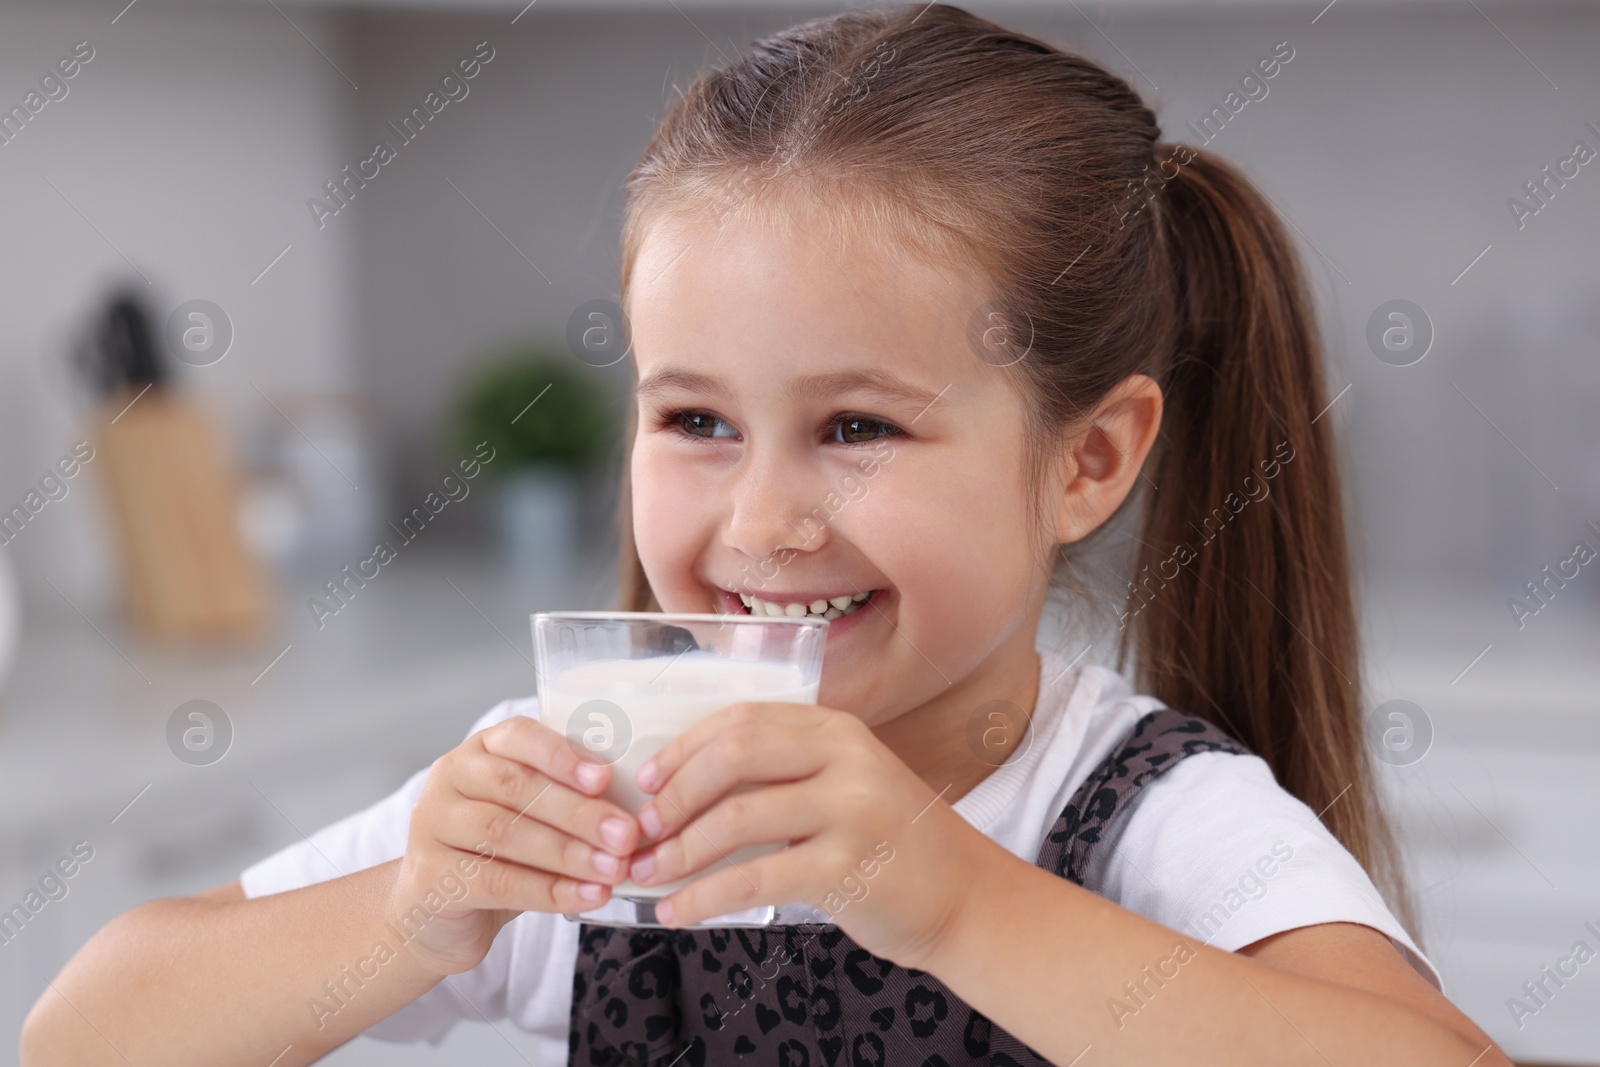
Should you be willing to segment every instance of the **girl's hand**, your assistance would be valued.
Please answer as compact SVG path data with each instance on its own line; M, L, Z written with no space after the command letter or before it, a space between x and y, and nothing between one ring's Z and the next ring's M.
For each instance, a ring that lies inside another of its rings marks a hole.
M641 884L659 884L689 875L742 845L789 841L791 847L698 878L657 904L657 917L675 927L759 905L807 902L827 912L841 929L873 954L908 967L928 957L973 882L959 873L996 860L995 846L950 808L854 715L824 707L789 703L741 703L722 709L666 745L638 771L639 787L656 795L639 814L646 839L656 843L632 856L632 879Z
M564 737L528 716L516 716L478 732L434 763L410 818L408 842L388 902L388 916L424 960L443 975L464 972L482 961L500 928L524 910L573 913L592 910L610 898L611 886L627 876L628 857L638 838L638 822L620 807L598 796L610 784L610 767L580 759Z

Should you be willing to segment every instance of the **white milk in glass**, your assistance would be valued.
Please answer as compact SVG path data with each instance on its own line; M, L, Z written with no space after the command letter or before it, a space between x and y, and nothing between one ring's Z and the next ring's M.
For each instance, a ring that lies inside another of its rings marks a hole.
M712 654L690 652L677 657L599 660L582 663L559 672L550 683L540 713L541 721L555 732L580 739L590 730L598 730L595 750L601 752L612 736L631 730L631 740L622 756L612 763L612 781L604 796L636 815L651 796L637 787L635 775L639 767L671 740L720 709L744 701L816 703L818 683L804 684L799 666L733 660ZM664 897L690 881L732 863L742 863L784 847L782 842L745 846L732 850L714 840L711 845L728 853L686 879L644 887L626 879L613 887L613 896L653 899ZM608 723L595 716L568 729L574 710L595 698L613 702L627 715L627 725Z

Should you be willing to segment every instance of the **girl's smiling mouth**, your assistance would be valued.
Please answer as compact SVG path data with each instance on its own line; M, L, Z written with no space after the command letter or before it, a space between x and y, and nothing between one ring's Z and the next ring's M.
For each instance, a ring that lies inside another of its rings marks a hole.
M755 615L820 618L832 620L850 616L885 591L876 589L853 593L849 591L831 594L798 592L794 593L774 593L764 597L715 588L725 612Z

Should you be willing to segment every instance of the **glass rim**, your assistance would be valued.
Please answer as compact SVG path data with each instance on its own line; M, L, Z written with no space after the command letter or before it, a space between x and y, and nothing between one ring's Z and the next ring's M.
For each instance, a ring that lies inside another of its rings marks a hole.
M758 623L784 625L822 626L831 621L820 617L782 616L758 616L727 613L626 612L622 611L554 611L530 613L530 619L535 623L542 619L609 619L621 622L641 622L677 619L723 623Z

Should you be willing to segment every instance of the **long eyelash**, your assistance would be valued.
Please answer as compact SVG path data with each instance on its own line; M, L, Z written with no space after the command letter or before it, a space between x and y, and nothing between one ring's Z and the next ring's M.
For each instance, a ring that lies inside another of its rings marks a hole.
M681 421L684 415L692 413L686 410L661 410L655 416L653 422L653 429L668 429L675 425L681 425Z

